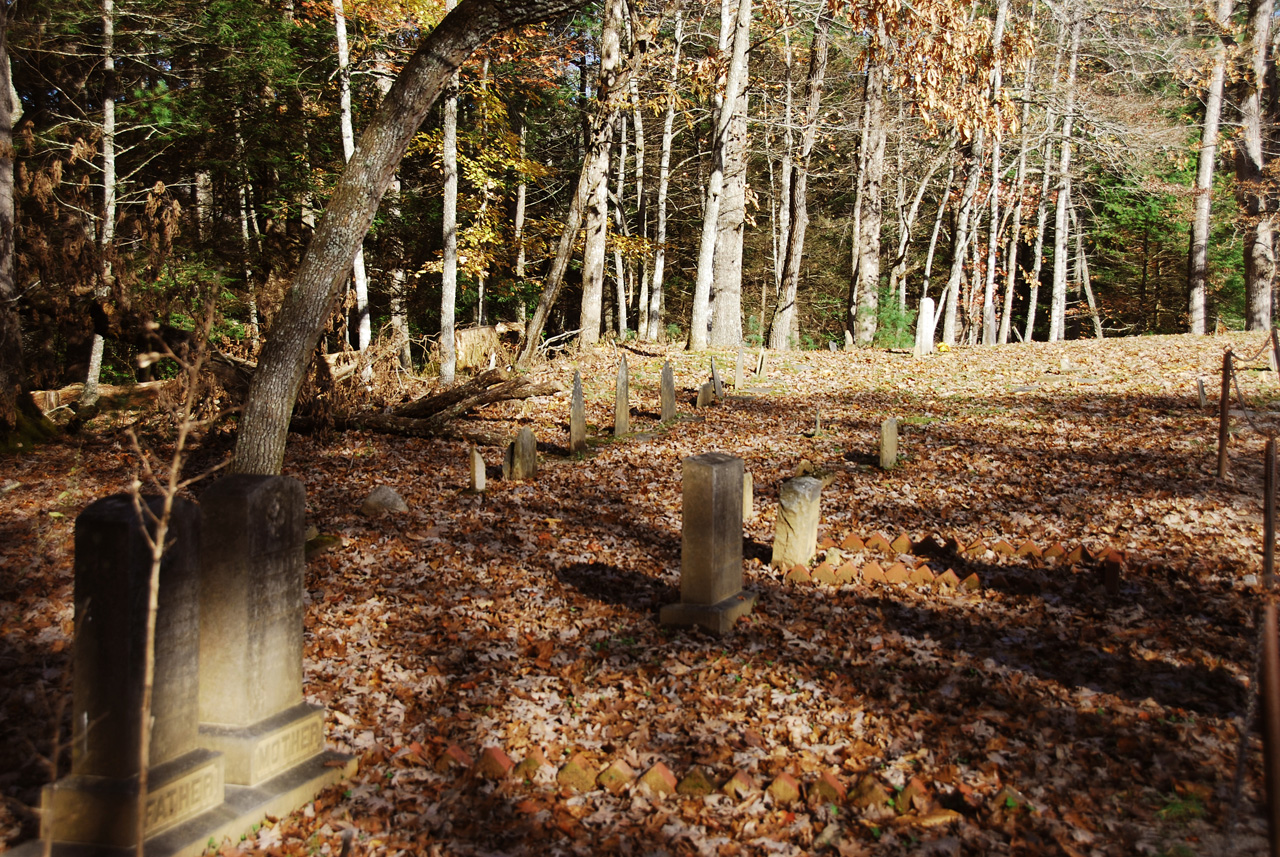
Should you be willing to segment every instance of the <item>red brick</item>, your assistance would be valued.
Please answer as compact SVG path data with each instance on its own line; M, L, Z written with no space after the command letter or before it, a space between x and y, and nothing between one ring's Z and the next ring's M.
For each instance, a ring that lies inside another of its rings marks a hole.
M1066 549L1060 542L1056 542L1043 552L1043 559L1053 559L1061 557L1066 554Z
M867 583L876 582L886 582L885 572L877 562L873 561L863 567L861 572L862 580Z
M579 792L588 792L594 790L596 783L596 779L592 772L592 767L582 754L576 754L562 766L557 774L557 781L562 787Z
M837 576L834 570L830 564L824 561L812 573L811 578L814 583L818 583L830 585L837 583Z
M474 763L473 759L464 751L454 743L449 746L435 764L435 770L439 773L444 773L455 769L470 770Z
M1016 550L1007 540L1000 539L991 546L991 550L998 555L1007 556L1015 556Z
M812 578L807 568L797 564L789 571L784 578L786 582L799 584L810 583Z
M751 777L745 771L739 770L722 786L723 792L735 800L742 801L752 794L758 791L758 787Z
M639 779L639 785L657 796L665 796L675 793L679 783L669 768L662 762L658 762L649 768Z
M776 777L767 788L766 792L772 797L775 804L782 806L790 804L800 799L801 795L801 787L798 781L788 773L783 772Z
M475 773L482 778L491 779L505 779L516 764L500 746L488 746L483 749L475 767Z
M929 566L923 564L918 566L910 573L909 580L910 583L920 585L929 585L933 584L935 577Z
M891 802L891 797L881 784L872 775L866 774L859 780L851 796L851 803L856 807L864 809L872 807L882 807Z
M534 746L528 751L528 755L513 768L513 775L516 779L524 781L533 781L544 767L551 767L540 747Z
M887 554L893 553L893 549L887 537L878 532L865 541L865 548L868 550L877 550Z
M701 767L695 767L680 781L677 787L678 793L682 795L702 797L711 794L716 791L716 786Z
M1042 553L1038 547L1032 541L1028 540L1022 543L1017 549L1016 554L1019 557L1038 559L1042 558Z
M891 547L895 553L900 555L905 554L912 554L913 546L911 539L905 534L901 534L891 543Z
M939 588L944 587L959 588L960 580L953 569L948 568L942 573L937 576L934 581L934 585Z
M809 789L809 797L811 802L820 802L826 804L843 804L847 795L847 788L830 771L823 771Z
M836 570L836 578L839 583L849 583L856 579L857 575L857 569L852 562L845 562Z
M855 534L849 533L842 542L840 546L843 550L855 552L864 550L865 546L864 541Z
M910 572L904 564L900 562L895 562L884 571L885 577L888 582L894 584L907 582Z
M597 776L596 781L601 787L613 794L618 794L635 781L636 775L633 769L625 762L621 760L615 760Z
M981 584L977 573L972 573L961 581L959 588L965 591L974 592L981 590Z

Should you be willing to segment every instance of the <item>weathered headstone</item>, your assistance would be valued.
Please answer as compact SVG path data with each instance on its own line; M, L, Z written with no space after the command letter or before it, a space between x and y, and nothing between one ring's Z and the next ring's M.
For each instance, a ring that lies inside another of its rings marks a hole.
M576 369L574 374L571 404L569 438L569 450L571 454L585 453L587 449L585 409L584 397L580 372Z
M763 377L767 372L767 356L768 352L762 348L760 351L755 372L756 377Z
M93 503L77 518L75 538L75 627L71 774L45 789L45 832L52 840L127 848L136 844L138 770L151 552L143 526L154 533L154 524L142 522L129 494L116 494ZM173 503L167 539L171 544L162 563L155 629L155 662L148 794L145 812L145 835L149 837L216 808L223 800L223 759L219 754L200 747L197 739L199 615L199 507L178 497ZM143 502L157 516L163 511L161 498L148 498Z
M896 465L898 454L898 424L896 418L890 417L882 422L880 434L880 467L885 470L893 469Z
M717 398L723 398L724 394L724 388L718 372L714 357L711 357L711 378L713 385L714 393Z
M917 319L916 335L914 353L918 357L933 353L933 339L936 321L934 299L925 296L921 301Z
M200 585L200 623L199 740L202 746L223 753L227 782L253 787L324 752L323 711L304 702L302 692L305 492L301 483L288 477L235 475L218 480L201 498L204 532L211 535L205 542Z
M669 361L665 361L661 373L660 395L661 403L661 421L669 422L677 418L673 369Z
M744 470L743 479L743 520L750 520L754 518L754 490L753 477L751 473Z
M709 381L701 385L696 402L696 408L703 408L708 407L715 402L716 398L713 382Z
M616 438L630 433L629 414L629 375L626 355L622 353L617 374L615 401L615 421L614 434Z
M534 478L537 472L537 450L536 439L531 428L526 426L521 429L516 438L508 445L504 458L502 471L503 479L516 481Z
M735 364L734 383L734 387L735 393L739 393L744 385L744 358L743 349L740 345L737 351Z
M797 565L806 565L816 553L822 483L819 478L808 476L798 476L783 482L781 486L771 564L787 569Z
M720 635L730 630L734 621L751 610L757 595L742 590L742 526L744 470L743 460L720 451L684 458L682 469L682 499L683 511L680 603L665 605L660 612L660 622L670 625L698 625Z
M474 493L483 493L486 489L486 467L484 459L478 448L474 445L470 447L469 456L470 490Z
M1199 407L1203 409L1208 406L1207 394L1204 383L1203 378L1197 378L1197 385L1198 401Z
M408 511L408 506L399 493L389 486L379 485L374 488L362 503L360 511L366 516L373 517L386 513L404 513Z

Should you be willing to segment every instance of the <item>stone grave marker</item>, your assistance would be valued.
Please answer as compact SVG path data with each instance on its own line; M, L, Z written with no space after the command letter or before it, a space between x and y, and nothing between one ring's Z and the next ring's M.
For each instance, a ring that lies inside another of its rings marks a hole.
M1208 406L1208 400L1203 378L1197 378L1197 390L1199 407L1203 409Z
M138 773L151 550L131 495L118 494L95 501L77 518L75 536L75 628L71 773L44 790L44 834L54 841L123 848L136 846ZM169 519L170 547L162 563L155 631L155 662L150 753L144 834L147 838L207 813L223 802L223 757L200 746L197 737L199 632L200 512L195 503L177 498ZM143 504L158 516L163 510L161 498L146 498Z
M920 308L918 313L914 351L914 355L918 357L933 353L933 339L936 322L934 299L925 296L921 301Z
M677 415L675 396L675 391L673 370L669 361L665 361L661 373L660 397L661 401L661 422L669 422L676 419Z
M630 433L629 414L629 374L626 356L624 352L621 356L617 375L615 401L615 421L614 434L616 438Z
M885 470L891 470L896 466L898 455L898 423L896 418L890 417L882 422L880 433L880 467Z
M571 454L585 453L587 449L585 411L584 397L580 372L575 370L574 375L571 402L569 438L569 450Z
M742 590L743 540L742 529L744 466L743 459L721 452L712 452L685 458L682 465L682 511L681 602L664 606L660 612L660 622L669 625L697 625L718 634L728 633L737 618L750 612L757 594Z
M516 481L534 478L537 472L537 446L535 436L531 428L526 426L521 429L516 438L508 445L504 458L502 473L503 479Z
M740 345L737 350L735 365L734 382L735 393L740 392L744 385L744 356L743 349Z
M771 564L787 569L797 565L806 565L816 553L822 483L820 479L810 476L798 476L783 482L781 487Z
M714 384L711 380L701 385L696 402L696 408L705 408L710 406L716 401L716 397L714 389Z
M751 473L744 470L743 479L743 520L750 520L754 518L754 488L753 477Z
M755 374L757 378L765 376L767 372L767 356L768 352L762 347L759 353Z
M471 445L469 455L470 489L473 493L483 493L486 489L486 466L482 455L476 445Z
M724 388L721 380L718 374L716 363L713 356L711 359L711 377L714 393L717 398L723 398L724 394Z

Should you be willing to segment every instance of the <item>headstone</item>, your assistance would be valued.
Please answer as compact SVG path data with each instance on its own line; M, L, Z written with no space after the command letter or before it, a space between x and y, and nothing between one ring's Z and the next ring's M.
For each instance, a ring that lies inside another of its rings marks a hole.
M531 428L526 426L520 430L515 440L510 443L505 453L502 472L504 480L518 481L533 478L537 472L537 450L536 439Z
M753 478L752 474L744 470L743 479L743 520L750 520L754 518L754 501Z
M890 470L896 467L898 451L898 424L896 418L890 417L882 422L880 434L880 467L885 470Z
M616 438L630 433L629 416L629 376L626 356L624 352L621 357L617 374L615 404L615 423L614 434Z
M486 489L486 466L482 455L475 445L470 447L469 459L470 481L470 490L474 493L483 493Z
M816 553L822 483L820 479L810 476L798 476L783 482L781 487L771 564L787 569L797 565L806 565Z
M767 372L767 351L762 348L759 354L755 373L757 377L763 377Z
M681 602L664 606L660 612L660 622L670 625L698 625L720 635L729 631L737 618L750 612L757 595L742 590L743 541L742 528L744 465L742 459L720 452L712 452L684 459L682 469L682 512Z
M363 502L360 510L362 514L372 517L384 513L403 513L408 511L408 506L400 495L391 486L379 485L373 489Z
M661 420L665 423L676 419L677 415L676 407L674 379L673 370L669 361L665 361L661 373L661 385L660 389L661 407Z
M835 352L839 349L837 344L834 340L828 341L828 351Z
M200 626L199 739L202 746L221 752L225 760L226 782L253 787L324 752L323 710L305 703L302 693L305 492L301 483L288 477L235 475L221 479L202 495L203 532L216 536L205 540L200 587Z
M844 332L844 351L852 351L856 345L851 331L847 329Z
M711 357L711 377L713 385L714 393L717 398L723 398L724 394L724 387L718 373L714 357Z
M587 449L585 411L584 397L580 372L575 370L573 384L571 403L569 439L569 450L571 454L585 453Z
M735 364L734 385L735 393L740 392L744 385L744 356L743 349L740 345L737 351Z
M75 537L75 629L71 774L45 789L45 832L52 840L128 848L136 845L137 791L151 551L143 526L154 533L154 523L143 523L129 494L117 494L92 503L77 519ZM154 679L148 794L145 811L145 834L148 838L209 811L223 802L223 757L199 746L197 738L200 615L199 610L199 508L192 502L176 498L169 517L168 548L160 569L159 599L156 613ZM164 511L161 498L146 498L143 503L157 517Z
M1208 405L1207 395L1204 383L1203 378L1197 378L1197 387L1199 406L1202 409L1207 407Z
M918 357L933 353L933 338L936 321L934 303L932 298L924 297L921 301L917 319L916 335L914 353Z
M1069 356L1063 355L1060 359L1060 365L1059 369L1061 373L1067 373L1073 370Z
M711 380L701 385L696 402L696 408L703 408L708 407L714 403L716 399L714 388L714 384Z

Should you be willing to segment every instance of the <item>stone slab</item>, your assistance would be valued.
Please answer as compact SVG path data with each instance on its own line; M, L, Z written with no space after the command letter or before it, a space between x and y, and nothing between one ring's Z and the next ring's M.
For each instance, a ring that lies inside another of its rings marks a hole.
M210 840L220 846L225 840L236 844L268 816L285 817L315 798L321 790L354 775L358 767L357 758L331 751L325 752L255 787L226 786L223 802L214 808L148 839L144 845L145 857L198 857L207 851ZM52 846L51 857L129 857L137 852L134 847L114 847L55 841ZM43 843L36 838L8 851L14 857L41 857Z
M757 598L757 592L743 591L714 605L704 605L684 603L676 603L663 606L660 611L660 622L665 625L680 626L698 626L718 635L728 634L737 619L751 612Z
M323 710L303 702L247 727L226 727L209 724L200 724L198 739L203 747L222 753L225 758L226 782L239 785L257 785L324 751Z

